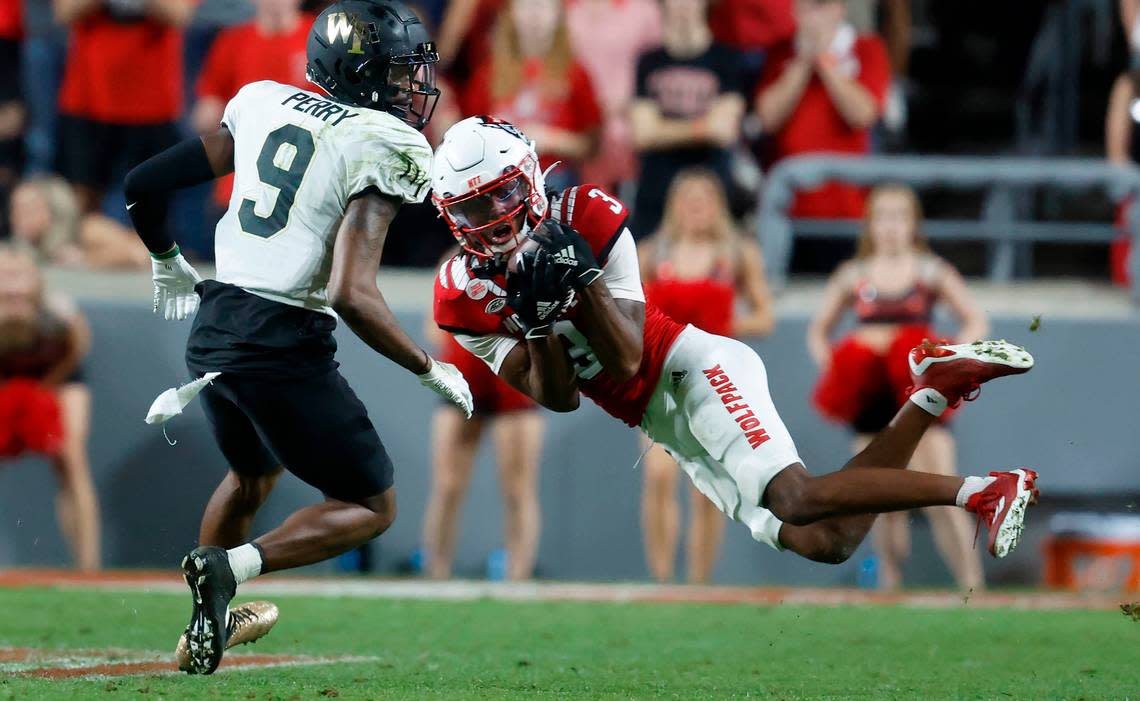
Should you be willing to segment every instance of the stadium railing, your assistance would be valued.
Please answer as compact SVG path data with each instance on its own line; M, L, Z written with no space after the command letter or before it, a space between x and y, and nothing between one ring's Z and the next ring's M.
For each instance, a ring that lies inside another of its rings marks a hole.
M1119 233L1116 227L1106 221L1034 221L1022 215L1019 198L1036 188L1048 187L1071 191L1101 189L1116 206L1132 199L1140 202L1140 167L1109 164L1102 159L986 157L896 156L851 157L834 155L815 155L790 158L774 167L765 181L758 220L758 238L763 248L772 288L780 291L786 282L794 237L856 237L861 223L857 220L792 219L788 214L797 190L816 187L828 180L866 186L899 181L920 190L935 187L988 192L979 220L926 218L923 231L933 239L988 241L988 277L995 282L1010 281L1014 276L1016 255L1020 244L1036 242L1109 242ZM1140 207L1129 207L1127 224L1133 240L1133 250L1140 252ZM1140 255L1133 255L1129 264L1132 279L1140 282ZM1140 285L1133 284L1133 300L1140 303Z

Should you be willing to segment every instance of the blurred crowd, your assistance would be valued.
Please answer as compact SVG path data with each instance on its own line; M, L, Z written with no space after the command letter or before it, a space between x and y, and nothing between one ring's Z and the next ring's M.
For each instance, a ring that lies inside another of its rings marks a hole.
M449 125L466 115L489 113L514 122L538 142L544 167L559 164L547 181L555 188L574 182L595 182L619 192L634 209L633 232L641 239L657 232L670 182L682 170L699 166L715 174L738 221L755 207L762 169L787 156L812 152L868 153L873 146L872 129L891 113L909 53L909 2L902 0L437 0L411 3L438 39L444 97L428 132L435 143ZM147 257L127 226L119 184L126 169L182 138L214 128L227 101L246 83L266 79L312 88L305 79L305 42L313 18L327 3L304 0L0 0L0 201L5 210L0 232L43 263L100 269L145 267ZM177 237L198 258L212 257L212 227L229 201L230 181L186 195L170 217ZM385 264L431 266L451 243L429 207L409 207L399 224L416 235L391 237ZM859 217L863 192L831 184L802 195L794 207L800 216ZM898 129L900 109L888 120Z

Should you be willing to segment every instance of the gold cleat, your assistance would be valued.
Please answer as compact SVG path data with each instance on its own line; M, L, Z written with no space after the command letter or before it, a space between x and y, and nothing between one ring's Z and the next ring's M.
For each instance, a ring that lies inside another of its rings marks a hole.
M279 609L274 603L263 601L245 603L229 609L227 616L227 633L226 650L249 642L253 643L266 635L275 625L279 616ZM184 633L180 638L175 651L175 658L180 671L189 671L191 667L191 658L187 639Z

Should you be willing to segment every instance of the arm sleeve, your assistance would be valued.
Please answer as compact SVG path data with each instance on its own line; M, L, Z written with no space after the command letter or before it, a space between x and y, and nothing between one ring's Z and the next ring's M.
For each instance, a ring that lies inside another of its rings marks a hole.
M169 203L174 191L211 181L215 178L205 147L199 137L192 137L148 159L131 170L124 179L124 192L129 216L139 236L151 253L160 254L171 250L175 243L166 226L166 215Z
M625 299L645 303L645 297L641 281L636 244L628 228L625 227L612 248L603 268L603 278L613 299Z
M453 334L456 341L465 349L485 362L497 376L503 363L509 354L519 343L518 339L508 336L495 334L483 335L472 335L460 333Z
M385 123L375 125L359 144L350 145L344 152L347 195L349 199L367 190L374 190L407 203L417 203L422 201L426 195L430 184L431 148L421 133L401 123L389 125Z

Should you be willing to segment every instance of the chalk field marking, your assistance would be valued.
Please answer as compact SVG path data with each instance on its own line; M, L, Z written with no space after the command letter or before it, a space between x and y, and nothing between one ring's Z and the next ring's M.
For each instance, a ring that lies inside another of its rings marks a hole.
M483 599L525 602L567 601L613 603L696 603L827 606L899 606L917 608L1009 608L1035 610L1117 610L1120 593L1023 592L1019 593L987 592L967 595L951 591L893 592L836 588L659 585L636 583L587 583L452 581L439 582L416 579L351 578L292 576L271 576L244 583L240 591L241 599L299 595L330 598L407 599L442 601L471 601ZM95 575L55 570L28 570L0 571L0 587L48 587L116 592L187 593L184 582L170 572L111 572Z
M0 673L15 676L54 679L76 678L93 679L162 674L180 674L169 653L126 650L112 648L87 650L51 650L32 648L0 648ZM278 655L243 654L226 654L218 673L244 670L377 661L375 657L353 656L322 657Z

